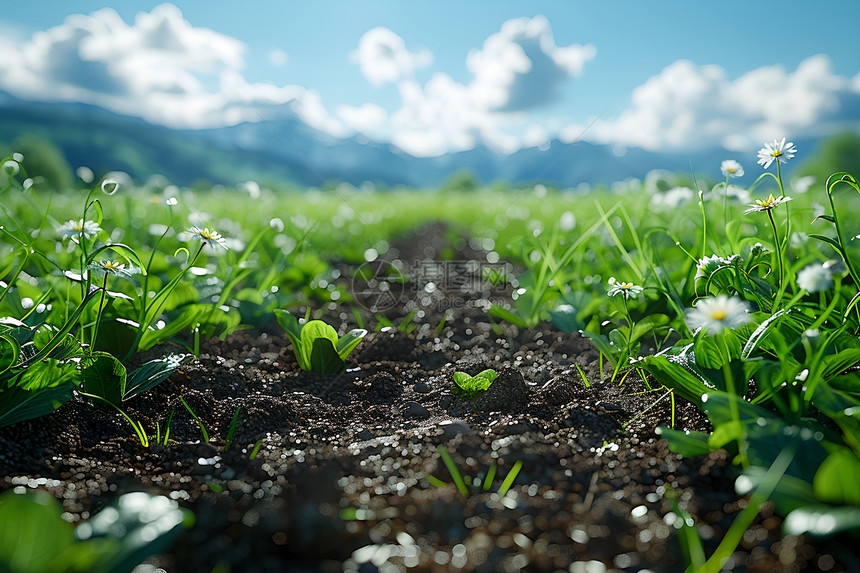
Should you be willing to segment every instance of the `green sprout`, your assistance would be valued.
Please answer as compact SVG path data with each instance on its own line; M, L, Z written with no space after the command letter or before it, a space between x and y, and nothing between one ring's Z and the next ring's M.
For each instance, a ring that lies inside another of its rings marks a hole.
M320 320L312 320L302 324L288 311L281 309L275 311L277 322L283 327L293 344L295 355L300 366L303 370L323 374L338 374L346 369L345 359L366 335L367 331L363 329L353 329L342 337L338 337L336 330L331 326Z
M473 376L464 372L458 371L453 374L454 384L453 391L468 399L473 399L488 389L491 385L498 375L493 369L487 369Z

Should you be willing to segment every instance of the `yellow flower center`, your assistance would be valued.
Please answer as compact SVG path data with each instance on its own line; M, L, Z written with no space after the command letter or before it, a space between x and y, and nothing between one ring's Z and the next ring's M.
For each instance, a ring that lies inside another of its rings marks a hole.
M634 286L633 283L622 283L620 286L621 288L629 290L630 289Z
M723 309L715 309L710 312L710 316L712 319L721 321L725 319L728 313Z
M762 207L768 207L772 205L775 201L775 199L772 194L770 194L767 200L762 201L757 199L757 203Z
M83 224L76 224L72 226L72 229L79 232L83 230L84 226Z
M774 157L778 157L783 155L783 153L779 150L772 150L774 151L770 154Z

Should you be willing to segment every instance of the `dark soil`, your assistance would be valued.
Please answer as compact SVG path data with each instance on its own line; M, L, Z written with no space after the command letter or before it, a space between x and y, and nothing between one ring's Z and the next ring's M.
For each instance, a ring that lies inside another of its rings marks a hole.
M746 502L733 492L734 471L725 452L686 460L670 451L654 429L671 423L672 405L665 391L651 389L633 373L620 386L600 371L597 352L585 338L560 332L545 324L526 330L490 322L484 309L494 297L510 299L510 290L458 288L451 281L428 288L414 280L397 288L392 299L380 299L378 282L354 286L366 320L372 326L375 312L387 315L396 325L414 309L410 334L393 328L369 334L351 357L352 368L339 376L321 376L299 370L288 341L275 330L260 334L241 333L205 344L200 357L153 390L127 403L129 414L151 431L174 410L169 446L142 447L125 418L76 400L45 418L0 430L0 490L18 487L46 490L62 501L69 520L87 519L120 493L140 490L169 496L194 512L198 521L167 553L146 561L169 572L398 571L683 571L687 562L678 540L673 502L691 514L710 555ZM724 569L738 571L860 571L858 553L838 539L822 544L805 537L781 536L781 520L767 504ZM385 254L410 268L451 248L458 260L485 260L486 253L465 241L451 246L442 227L430 227ZM452 392L454 370L476 373L490 367L500 374L487 393L468 401ZM447 450L466 479L485 478L492 467L498 468L488 490L476 484L464 498L454 485L434 487L427 475L452 483L437 447ZM708 430L707 420L693 405L676 400L676 428ZM324 318L342 332L356 326L354 316L342 307L320 309ZM501 482L518 460L523 464L511 489L500 497ZM203 444L200 428L180 403L182 395L213 437ZM232 448L223 448L235 409L241 408ZM574 364L580 365L592 386L586 388ZM253 461L249 454L259 439L263 445Z

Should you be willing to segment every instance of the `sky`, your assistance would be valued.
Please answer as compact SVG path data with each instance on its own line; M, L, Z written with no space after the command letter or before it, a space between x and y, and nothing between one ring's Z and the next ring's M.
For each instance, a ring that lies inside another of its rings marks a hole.
M860 125L860 2L836 0L764 2L744 0L714 2L606 0L513 2L509 0L314 2L199 0L174 3L49 1L7 3L0 12L0 89L24 100L83 102L171 127L196 129L292 117L335 137L355 137L392 144L415 156L437 156L485 145L501 153L581 140L624 148L636 147L665 153L718 147L746 153L773 139L815 136Z

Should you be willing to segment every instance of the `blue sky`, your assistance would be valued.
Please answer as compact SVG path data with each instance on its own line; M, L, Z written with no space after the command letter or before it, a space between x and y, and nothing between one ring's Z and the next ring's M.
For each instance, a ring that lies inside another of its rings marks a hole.
M337 136L355 135L392 143L415 155L437 155L485 144L501 152L579 138L615 146L674 151L690 147L722 146L733 151L753 149L766 139L800 136L860 123L860 37L853 28L860 19L860 2L833 1L807 2L572 1L368 2L188 1L166 6L160 2L124 2L111 5L86 0L73 3L54 1L8 4L0 13L0 88L26 100L84 101L174 127L210 127L249 120L295 116L315 128Z

